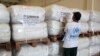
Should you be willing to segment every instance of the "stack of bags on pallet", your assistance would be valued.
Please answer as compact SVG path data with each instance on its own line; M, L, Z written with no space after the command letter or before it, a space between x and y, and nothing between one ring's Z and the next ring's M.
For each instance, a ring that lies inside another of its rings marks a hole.
M59 35L61 31L63 28L62 21L63 23L63 17L66 16L68 18L65 20L71 21L71 19L73 15L69 9L65 7L57 5L52 5L48 6L44 9L46 9L46 19L48 26L48 34L52 36L54 36Z
M49 51L48 46L44 45L40 45L42 44L38 45L37 46L33 48L32 46L28 45L23 45L17 55L18 56L48 56L49 55Z
M11 17L13 25L12 24L13 30L13 39L16 41L22 41L27 40L38 39L47 38L48 36L47 28L47 24L44 22L45 18L45 10L43 8L35 6L30 6L18 5L14 5L16 6L11 6L10 9Z
M72 9L74 13L75 12L80 12L81 14L81 18L79 22L81 26L81 33L87 33L89 29L89 22L88 24L89 18L89 13L90 15L89 11L87 11L79 9ZM90 42L88 37L82 36L84 37L80 37L79 39L78 46L78 52L77 56L89 56L89 46Z
M90 18L90 27L91 25L90 31L94 32L92 33L96 32L100 32L100 12L98 11L91 11ZM100 52L100 35L96 35L93 34L92 38L91 36L91 43L90 50L90 54L91 56L96 54Z
M10 42L10 26L9 25L10 17L8 9L6 8L7 7L2 4L0 4L0 43L3 43Z

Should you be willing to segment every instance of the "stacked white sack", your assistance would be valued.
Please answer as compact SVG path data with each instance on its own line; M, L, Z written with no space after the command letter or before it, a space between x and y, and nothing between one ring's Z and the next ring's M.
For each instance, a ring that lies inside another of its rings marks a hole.
M66 16L68 21L70 21L68 22L72 21L73 14L71 10L65 7L58 5L50 5L52 6L47 6L46 9L46 19L49 20L54 20L61 21L59 20L63 19L64 16Z
M81 14L81 18L79 22L84 22L85 23L89 21L90 12L88 11L83 10L79 9L72 9L74 13L75 12L80 12Z
M85 37L83 38L79 38L78 43L78 50L83 49L89 47L90 43L90 42L89 38Z
M97 46L91 46L90 49L90 54L91 56L96 54L100 52L100 45L95 45Z
M87 23L80 23L81 27L79 28L81 28L81 32L84 33L88 31L89 29L89 24Z
M60 54L59 55L60 47L59 42L55 42L51 43L51 45L49 47L49 56L59 56Z
M0 4L0 23L9 23L10 19L10 15L8 9L6 8L7 7L2 4Z
M59 34L63 28L62 27L62 23L58 21L50 20L51 21L47 21L48 29L48 34L51 35L59 35Z
M84 48L86 49L78 50L77 55L78 56L90 56L90 55L89 51L90 53L89 48Z
M0 24L0 43L9 42L10 40L10 28L8 24Z
M10 9L12 20L13 23L39 23L44 21L45 19L45 10L43 8L34 6L30 6L18 5L13 5L15 6L11 6Z
M47 26L48 25L44 22L42 23L41 23L33 25L28 25L24 26L21 24L13 24L13 37L15 41L31 40L34 39L47 38L48 37Z
M29 45L26 45L22 46L20 51L18 52L17 56L48 56L49 52L48 51L48 46L44 45L38 45L37 47L33 47Z
M92 22L99 22L100 24L100 12L98 11L91 11L90 18Z
M0 49L0 56L12 56L11 53L11 51L7 51L2 49Z
M100 37L96 36L92 36L91 39L91 45L94 46L92 45L96 46L94 45L100 45Z
M97 31L100 31L100 23L94 22L90 22L91 29L90 27L89 31L95 31L93 32Z

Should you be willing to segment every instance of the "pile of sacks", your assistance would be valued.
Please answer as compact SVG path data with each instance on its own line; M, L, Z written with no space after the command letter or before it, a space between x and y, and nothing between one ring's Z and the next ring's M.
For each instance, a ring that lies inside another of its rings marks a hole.
M7 51L3 49L0 49L0 56L12 56L11 53L11 51Z
M19 5L16 5L12 6L9 8L10 10L12 22L11 20L12 24L13 29L12 27L13 31L13 39L16 41L30 40L34 39L47 38L48 36L47 28L47 24L44 22L45 18L45 9L41 8L42 7L30 6Z
M7 7L2 4L0 4L0 43L3 43L10 42L10 34L11 36L9 23L10 19L10 15L8 9L6 8Z
M63 26L62 21L63 23L63 17L66 16L67 17L66 20L70 21L68 22L72 21L72 19L73 13L70 12L72 11L67 8L62 6L56 5L51 5L46 7L45 6L46 12L46 21L48 25L48 34L50 35L54 35L52 36L57 35L59 35L61 31L63 28Z
M91 26L90 31L95 32L96 32L100 31L100 19L99 21L100 17L100 12L98 11L91 11L90 18L90 28ZM96 35L92 34L95 35L91 37L91 41L90 50L90 54L91 56L96 54L100 52L100 35Z

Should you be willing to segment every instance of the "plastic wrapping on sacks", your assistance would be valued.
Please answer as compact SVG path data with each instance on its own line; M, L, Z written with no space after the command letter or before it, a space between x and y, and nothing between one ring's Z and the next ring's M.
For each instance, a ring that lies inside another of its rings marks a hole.
M62 29L62 23L58 21L50 20L51 21L47 21L48 29L48 34L51 35L58 35Z
M6 8L7 7L2 4L0 4L0 23L9 23L10 19L10 15L8 9Z
M91 39L91 45L100 45L100 38L97 36L92 36Z
M12 22L15 23L24 23L22 22L27 23L28 22L29 23L33 23L31 22L38 23L43 22L45 19L45 10L43 8L34 6L29 6L19 5L15 5L10 7L10 11L12 19Z
M78 56L90 56L90 53L89 48L85 48L85 49L78 50L77 55Z
M90 17L91 21L96 22L100 22L100 11L91 11L90 13Z
M0 56L12 56L11 53L11 51L7 51L2 49L0 49Z
M16 41L31 40L34 39L47 38L48 37L47 26L47 25L44 21L43 23L32 25L27 25L17 24L13 24L13 39Z
M80 12L81 14L81 18L79 22L88 22L89 20L90 12L88 11L83 10L79 9L73 9L73 12Z
M91 56L96 54L100 52L100 45L95 45L97 46L91 46L90 49L90 54Z
M46 19L51 19L60 21L58 20L62 19L65 15L67 18L68 22L72 21L73 14L71 10L65 7L58 5L54 5L56 4L45 7L46 11Z
M22 46L20 50L17 55L18 56L48 56L49 52L48 51L48 46L40 44L41 45L37 45L36 47L29 46L31 45L26 45Z
M11 32L10 34L10 28L8 24L0 24L0 43L10 42L10 36Z
M94 22L90 22L90 26L91 26L89 30L90 31L100 31L100 23Z
M89 29L89 24L87 23L80 23L81 27L81 31L82 33L86 33Z
M83 38L79 38L78 43L78 50L83 49L89 47L90 43L90 42L89 38L85 37Z
M50 46L49 47L49 54L50 56L59 55L60 45L59 47L59 42L52 42Z

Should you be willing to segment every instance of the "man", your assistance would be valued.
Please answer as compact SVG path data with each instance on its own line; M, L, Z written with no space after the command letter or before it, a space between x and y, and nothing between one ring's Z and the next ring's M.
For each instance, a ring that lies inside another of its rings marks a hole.
M80 33L80 24L78 23L81 17L81 13L79 12L74 12L73 15L72 21L73 19L73 21L69 23L67 23L64 30L65 34L63 40L63 56L77 56L77 50L78 46L77 48L78 44L78 40Z

